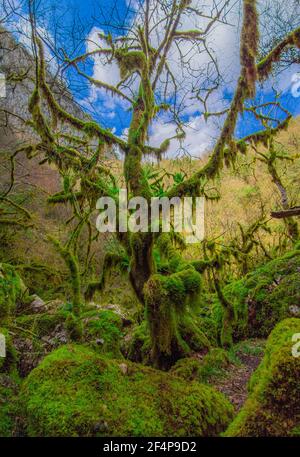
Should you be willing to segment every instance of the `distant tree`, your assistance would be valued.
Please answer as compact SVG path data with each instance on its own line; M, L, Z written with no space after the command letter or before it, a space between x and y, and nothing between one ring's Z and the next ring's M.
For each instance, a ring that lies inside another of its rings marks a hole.
M291 205L289 199L287 190L284 184L283 180L280 175L277 164L281 161L292 162L296 158L284 151L275 144L274 140L271 136L268 147L266 151L260 151L255 147L258 161L265 163L273 182L277 188L279 192L281 205L283 212L285 212L286 216L284 219L288 235L293 241L297 241L299 237L298 225L296 221L290 217L294 215L297 215L296 211L291 211L289 216L287 211L291 210Z

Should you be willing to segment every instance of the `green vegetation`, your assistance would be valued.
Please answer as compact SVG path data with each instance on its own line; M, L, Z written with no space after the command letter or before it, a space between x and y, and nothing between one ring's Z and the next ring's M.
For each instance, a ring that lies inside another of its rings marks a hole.
M218 348L214 348L207 353L201 360L193 358L183 359L179 360L172 368L170 371L173 374L181 377L187 381L197 380L199 382L205 383L214 379L222 377L225 373L225 368L227 368L230 363L230 356L224 349Z
M272 332L268 340L264 357L259 367L250 380L249 391L249 397L241 411L226 432L226 436L289 436L296 435L300 422L300 385L299 381L300 371L300 358L293 357L292 352L293 343L292 336L300 333L300 319L284 319Z
M12 339L7 329L3 328L0 328L0 334L5 336L6 342L6 357L4 358L0 357L0 436L8 437L11 436L13 431L15 418L15 411L13 407L15 397L17 393L20 381L17 370L17 354L12 342Z
M87 37L74 27L58 29L50 47L46 35L41 40L39 12L45 2L29 7L32 55L15 41L14 20L0 19L11 32L0 27L0 64L12 55L14 69L5 75L9 95L3 102L19 103L14 94L24 93L24 106L0 106L0 161L1 171L0 202L0 332L6 337L6 356L0 358L0 436L201 436L300 436L299 358L292 356L292 337L300 332L300 283L299 200L300 190L299 123L285 107L286 99L274 90L267 103L259 103L256 93L257 85L299 62L300 29L293 20L269 4L263 9L257 0L244 0L235 6L224 0L203 7L189 0L147 1L135 21L130 7L130 22L96 31L95 40L88 40L86 53L68 58L70 32L75 51L83 47ZM229 97L220 59L209 43L219 25L240 31L240 59L235 66L240 71ZM210 153L193 160L187 133L211 118L220 120L220 131ZM206 199L205 238L191 244L187 227L196 214L175 214L185 197ZM110 197L116 208L113 233L99 230L101 197ZM77 103L82 98L68 92L68 88L85 87L91 85L97 118L81 110ZM115 85L89 75L93 65L116 65L121 80ZM98 106L102 95L113 96L117 114L124 123L122 136L111 112L108 120ZM153 199L162 197L155 227L142 223L140 196L151 214ZM238 136L243 115L254 122L247 136ZM280 32L265 40L259 29L271 30L280 15ZM217 94L224 93L222 112L210 112ZM48 61L55 56L57 71L54 79ZM165 204L169 205L170 225L166 229ZM163 137L159 146L153 141L157 130ZM28 60L28 70L18 68L18 63ZM131 230L134 217L141 230ZM120 206L130 203L126 217ZM197 28L183 28L191 20ZM125 188L127 201L119 201ZM196 66L197 54L204 57ZM177 158L177 147L184 157ZM169 150L173 159L164 158ZM190 101L193 112L186 111Z
M120 436L214 436L222 432L231 419L233 412L232 406L222 395L211 388L197 383L187 384L176 377L148 368L128 362L117 362L101 356L85 347L73 345L61 347L45 358L37 368L32 371L22 386L19 400L29 436Z
M267 337L276 324L283 319L293 315L293 313L300 313L299 305L300 297L300 277L299 273L300 263L300 251L297 249L283 256L269 262L250 273L245 278L234 282L224 287L223 292L227 300L231 302L234 310L234 314L233 333L236 340L251 337ZM222 314L222 308L218 300L215 300L212 307L212 315L221 328Z
M96 351L108 357L118 358L121 359L122 357L120 350L122 331L122 322L120 317L112 310L103 310L87 312L82 315L82 318L85 323L84 326L84 340L88 342Z
M6 318L13 314L15 311L17 304L21 302L25 295L26 289L21 279L13 267L7 264L2 263L0 266L0 319Z

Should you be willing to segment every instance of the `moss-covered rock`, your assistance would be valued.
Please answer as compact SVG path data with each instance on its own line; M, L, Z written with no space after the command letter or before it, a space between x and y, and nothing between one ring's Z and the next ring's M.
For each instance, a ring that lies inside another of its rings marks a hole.
M244 339L250 337L267 337L276 324L287 317L300 317L300 250L295 250L282 257L271 261L250 273L242 279L234 282L224 287L223 292L226 299L233 304L235 316L235 322L233 326L233 333L235 340ZM217 297L212 306L212 314L213 318L217 323L220 330L222 326L222 307Z
M96 351L106 355L106 357L110 356L114 358L123 358L120 349L122 333L122 321L121 316L109 309L103 309L101 310L93 311L86 313L82 316L84 325L84 341L89 342Z
M225 374L225 369L229 366L230 360L228 353L224 350L220 348L214 348L201 359L197 358L188 358L179 360L175 365L171 368L170 373L181 377L187 381L197 380L197 381L205 383L213 379L215 379Z
M33 436L200 436L214 436L222 432L233 416L233 407L224 396L208 386L193 382L187 384L178 377L130 362L124 363L105 358L81 345L64 346L47 356L36 369L32 371L22 386L19 402L28 435Z
M5 345L6 353L5 357L0 357L0 437L8 437L12 435L14 424L14 413L13 409L14 405L14 400L19 384L19 378L16 367L17 361L17 354L11 338L7 329L0 328L0 338L5 337Z
M0 373L0 437L8 437L12 436L14 428L15 418L14 402L15 400L19 385L19 379L15 376L9 375L6 373Z
M14 312L16 308L17 303L21 300L26 290L23 282L20 277L12 266L4 263L0 263L0 319L6 318Z
M252 377L249 384L250 395L244 406L226 432L226 436L296 436L300 423L300 357L292 356L292 349L295 344L292 339L295 334L300 334L300 319L294 318L285 320L278 324L269 337L266 347L265 355L260 365Z

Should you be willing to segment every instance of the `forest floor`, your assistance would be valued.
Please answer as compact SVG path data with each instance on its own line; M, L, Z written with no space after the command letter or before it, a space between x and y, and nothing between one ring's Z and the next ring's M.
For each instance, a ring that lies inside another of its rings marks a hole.
M233 405L237 413L239 411L245 402L249 394L248 391L248 382L250 379L252 374L256 369L260 363L263 357L263 351L264 341L260 340L252 340L248 342L247 346L239 348L235 355L237 356L239 363L235 364L230 364L226 370L224 376L213 381L211 383L215 388L227 396Z

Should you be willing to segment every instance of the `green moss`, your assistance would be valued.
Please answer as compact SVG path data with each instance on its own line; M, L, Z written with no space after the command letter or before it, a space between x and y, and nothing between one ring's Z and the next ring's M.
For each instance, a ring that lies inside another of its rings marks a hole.
M231 302L234 310L235 318L233 325L233 335L235 340L242 339L249 337L266 337L278 322L285 318L293 315L293 307L299 306L300 298L300 277L299 273L300 263L300 250L295 250L282 257L271 261L250 273L242 279L234 282L228 285L223 288L223 293L226 299ZM222 327L223 312L220 300L216 297L212 307L212 315L220 330Z
M49 239L54 245L64 261L69 271L70 277L70 281L72 293L72 308L73 312L77 317L80 315L82 306L83 300L81 292L81 283L80 270L77 256L71 249L64 246L56 239L50 236ZM81 330L77 327L78 332Z
M253 339L249 340L245 340L238 343L233 346L229 352L231 358L238 360L242 356L246 355L247 356L252 356L261 357L264 355L265 347L265 340L258 340Z
M201 285L201 276L193 267L182 262L181 264L177 264L178 271L168 276L156 274L151 276L144 289L146 305L146 316L149 325L152 345L151 354L154 365L160 368L168 368L177 360L190 352L193 345L199 347L201 340L201 347L209 347L209 343L201 331L188 316L188 306L192 305L195 298L199 293ZM172 255L171 259L177 259L177 255Z
M44 301L48 301L52 300L58 296L65 296L65 287L66 287L63 283L64 279L68 279L64 273L51 266L38 263L39 262L32 261L32 262L21 265L18 268L25 283L29 290L29 293L33 293L41 297ZM47 249L46 245L43 249Z
M79 317L77 316L72 312L70 314L69 312L65 321L65 327L68 333L70 340L78 342L82 341L83 335L83 326L81 321Z
M224 350L220 348L214 348L207 353L202 359L192 358L188 358L180 360L174 365L170 371L171 373L181 377L187 381L197 380L199 382L205 383L225 375L225 370L228 366L230 362L229 354Z
M26 289L21 279L13 267L7 264L2 263L0 266L0 318L6 318L10 315L14 313L17 303L20 302L26 290Z
M241 411L226 432L226 436L292 436L295 432L295 428L300 424L300 385L299 381L300 375L300 358L293 357L292 352L292 348L294 344L292 340L293 335L300 333L300 319L294 318L292 319L287 319L279 323L272 332L267 342L265 355L260 365L252 377L249 385L250 395Z
M178 306L183 306L185 302L185 287L183 282L181 278L174 275L170 275L172 276L166 278L165 283L165 288L172 297L172 302Z
M185 357L189 355L193 352L200 352L202 353L208 350L212 345L216 343L216 329L212 320L208 319L202 319L191 313L188 313L181 317L178 327L179 336L181 343L182 350L181 357ZM149 326L147 321L144 321L134 329L127 348L125 351L127 357L132 361L148 365L151 364L151 342ZM172 363L176 361L175 359Z
M64 346L47 356L38 367L33 370L23 384L19 400L21 413L26 424L28 436L166 436L214 436L222 432L232 417L233 408L223 395L209 387L192 382L188 385L179 378L129 362L122 363L107 359L84 347L75 345Z
M194 314L190 313L185 313L181 318L178 327L181 336L188 346L188 353L192 351L199 352L205 351L211 347L211 341L209 337L205 333L201 326L201 322Z
M127 52L126 50L120 49L115 52L115 56L119 64L120 71L120 75L122 79L126 77L129 74L133 72L138 71L142 73L145 69L146 65L146 57L143 51L135 51Z
M48 335L55 330L58 325L63 325L69 313L61 311L54 314L45 313L41 314L24 315L16 318L14 322L18 328L29 332L33 335L40 338L44 336Z
M291 435L293 437L298 437L299 439L300 435L300 425L297 426L292 430Z
M0 372L0 437L11 437L13 433L14 428L15 416L15 400L19 385L19 381L17 377L8 375Z
M140 325L136 326L133 331L129 342L129 346L126 352L127 357L132 361L145 364L150 364L151 358L151 344L150 333L147 321L143 321Z
M12 339L7 329L4 328L0 328L0 335L5 335L6 353L6 357L0 357L0 437L11 437L14 424L14 411L13 411L15 395L17 391L19 380L17 369L17 354L13 344Z
M198 380L199 378L199 372L201 367L201 363L200 360L192 357L188 358L186 358L178 360L176 363L170 370L170 374L178 376L188 381Z
M93 310L83 313L81 317L77 318L70 310L60 309L54 314L45 313L41 314L26 315L18 317L11 323L15 328L28 337L35 338L36 343L43 337L53 333L53 338L55 338L55 332L58 325L66 329L71 340L76 341L81 341L89 344L100 353L104 353L116 358L122 358L120 350L120 346L122 334L122 320L117 314L110 310Z
M120 347L122 334L122 321L120 316L110 310L101 310L99 311L95 311L83 314L82 318L84 323L84 340L90 343L100 353L116 358L122 358L122 355L120 351Z

